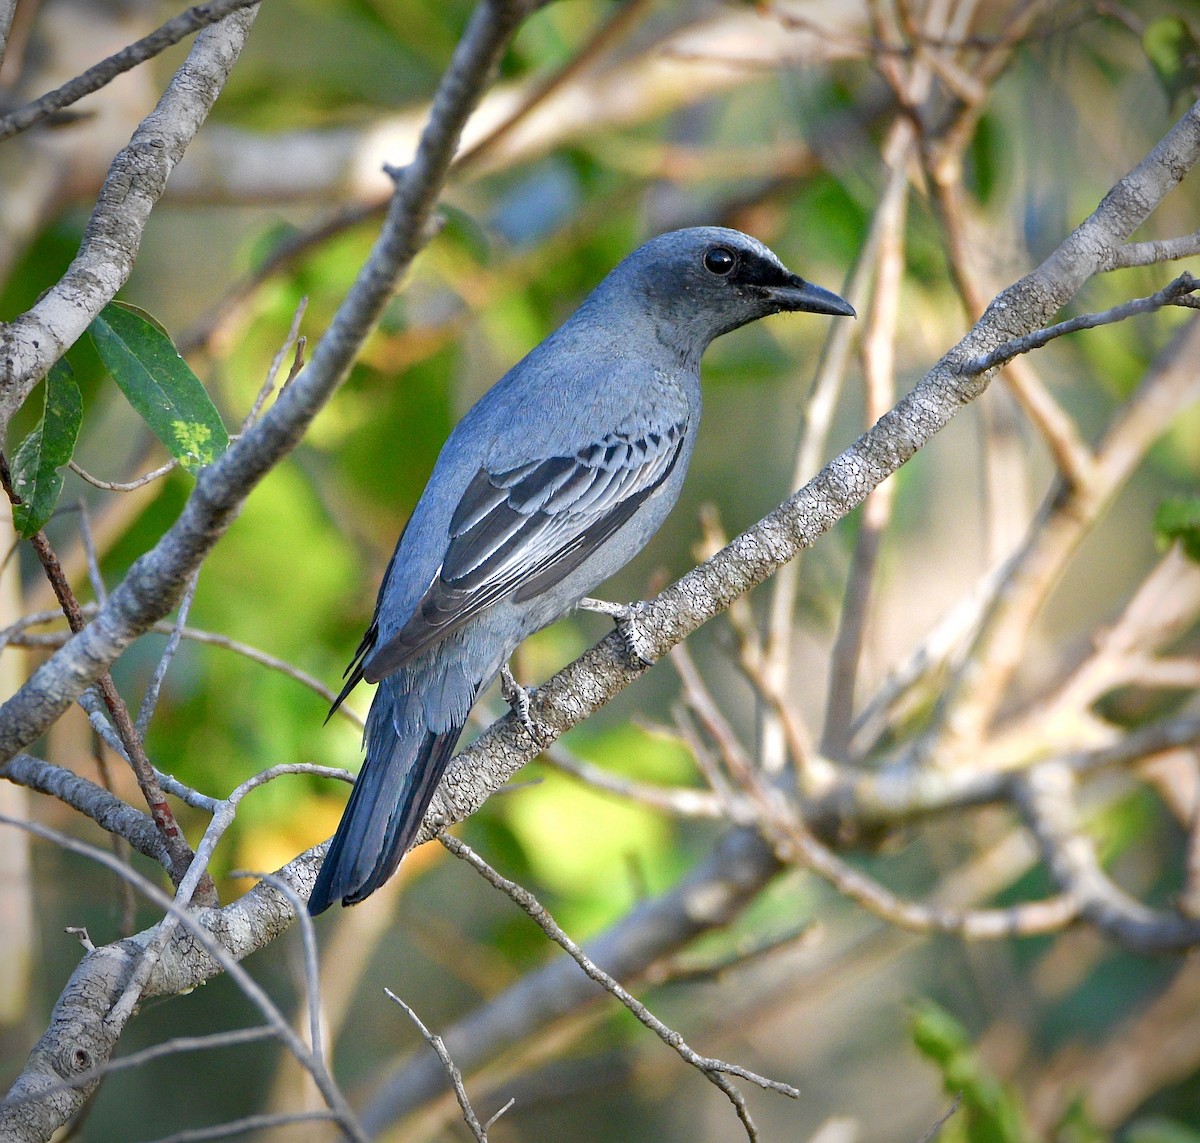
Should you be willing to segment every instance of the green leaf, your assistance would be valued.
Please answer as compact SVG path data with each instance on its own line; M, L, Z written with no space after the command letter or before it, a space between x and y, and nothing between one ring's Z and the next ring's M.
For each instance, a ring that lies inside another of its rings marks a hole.
M161 443L189 470L193 472L215 460L228 446L228 436L221 418L199 379L185 363L161 327L137 309L117 302L106 306L89 327L91 338L107 370Z
M13 460L11 474L15 493L23 502L13 507L14 525L22 537L29 538L39 531L52 515L63 487L63 477L59 471L71 458L82 422L82 400L71 370L65 361L58 361L51 369L45 380L45 399L43 417L22 443Z
M1188 558L1200 563L1200 498L1175 498L1161 502L1155 512L1153 527L1160 541L1166 545L1178 541Z
M1173 105L1180 95L1191 91L1200 80L1200 42L1187 23L1180 17L1165 17L1152 22L1146 27L1143 37L1143 49L1167 95L1169 105Z
M945 1090L951 1094L960 1094L966 1121L966 1139L971 1143L1027 1143L1030 1137L1017 1098L985 1066L971 1044L967 1032L951 1014L931 1001L925 1000L914 1005L910 1032L918 1049L936 1064L942 1074Z

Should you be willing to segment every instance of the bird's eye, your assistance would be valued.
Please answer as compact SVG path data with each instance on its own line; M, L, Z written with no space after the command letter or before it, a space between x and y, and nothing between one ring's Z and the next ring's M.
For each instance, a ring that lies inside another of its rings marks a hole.
M706 269L715 275L724 276L731 272L736 262L735 254L727 248L718 246L708 250L704 256L703 263Z

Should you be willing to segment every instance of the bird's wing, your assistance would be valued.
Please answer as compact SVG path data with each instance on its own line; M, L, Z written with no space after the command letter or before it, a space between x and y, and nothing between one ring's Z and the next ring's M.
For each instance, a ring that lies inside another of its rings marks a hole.
M343 674L344 685L334 699L325 719L326 725L364 676L364 664L374 651L379 635L379 614L384 592L395 563L396 557L408 526L406 522L387 565L382 581L383 587L377 600L371 623L362 638L349 664Z
M511 597L518 601L536 597L562 580L621 527L672 472L680 454L688 423L685 419L664 428L642 428L635 432L616 431L570 455L553 456L494 472L482 466L467 487L450 521L448 546L441 567L404 626L386 642L362 656L361 671L368 681L379 681L501 599Z

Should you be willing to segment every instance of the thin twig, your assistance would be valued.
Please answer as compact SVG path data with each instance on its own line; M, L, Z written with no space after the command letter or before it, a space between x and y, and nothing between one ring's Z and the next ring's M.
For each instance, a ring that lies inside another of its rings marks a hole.
M1084 314L1005 342L985 354L967 360L957 367L957 372L974 374L983 373L1000 365L1019 355L1042 347L1055 338L1071 333L1123 321L1133 316L1154 311L1169 305L1200 308L1200 298L1195 297L1195 291L1200 290L1200 280L1186 272L1152 295L1134 299L1100 312Z
M512 1100L489 1120L486 1126L480 1124L468 1097L461 1072L455 1064L440 1036L432 1034L409 1005L385 986L384 993L405 1012L434 1051L451 1081L455 1095L467 1126L478 1143L487 1143L487 1129L503 1111L512 1105Z
M267 400L274 389L279 372L290 349L295 345L295 352L287 379L289 381L293 379L303 364L306 339L300 338L299 329L308 304L308 297L303 295L297 305L288 331L282 343L271 361L266 377L242 423L241 430L244 434L257 421Z
M102 604L107 597L107 589L100 569L98 556L91 527L90 516L85 499L81 496L78 500L80 535L92 590L98 604Z
M56 112L105 86L119 75L152 58L188 36L240 9L256 4L260 0L211 0L211 2L194 7L166 22L153 32L100 62L56 89L0 118L0 143L48 118Z
M582 949L557 924L544 907L528 890L505 878L460 840L442 831L437 835L439 841L457 857L469 864L492 885L510 897L542 930L547 936L567 952L589 978L599 984L624 1005L644 1025L724 1092L734 1106L750 1140L756 1140L758 1136L743 1096L726 1077L737 1076L766 1089L798 1099L801 1093L790 1085L764 1077L741 1067L713 1058L702 1057L687 1045L679 1033L666 1026L614 979L593 963Z
M192 574L179 605L176 619L165 647L145 692L136 721L136 731L139 737L144 740L150 722L155 711L165 675L181 641L183 628L194 597L198 582L199 570Z
M830 660L825 720L820 745L822 755L842 758L848 750L855 696L878 557L894 503L895 481L886 481L872 492L864 504ZM891 197L888 210L882 213L874 288L861 345L865 392L864 419L868 425L882 417L895 401L895 343L905 263L906 194ZM888 154L889 166L896 158Z
M749 826L756 820L755 812L744 797L739 796L729 782L696 724L691 708L682 703L676 703L672 708L677 735L688 748L700 773L708 785L721 809L721 816L734 823Z
M315 930L312 919L295 889L279 876L269 872L251 872L241 870L232 872L231 876L242 878L253 878L264 881L286 898L300 924L305 970L305 1004L309 1019L309 1046L315 1058L327 1069L328 1063L323 1045L319 961Z
M656 962L641 978L646 984L659 985L668 983L719 981L729 973L785 950L793 950L808 946L820 931L817 925L807 922L792 931L748 945L741 943L732 953L715 960L698 961L693 957L676 956Z
M305 1112L262 1114L248 1116L212 1127L188 1129L155 1139L150 1143L202 1143L206 1141L306 1123L325 1122L340 1122L339 1117L331 1110L317 1110Z
M1188 950L1200 943L1200 920L1180 914L1156 910L1129 896L1108 877L1101 864L1095 846L1083 831L1075 805L1075 776L1065 764L1047 763L1035 767L1016 782L1017 799L1038 841L1045 862L1058 885L1079 904L1080 915L1124 947L1146 954Z
M110 482L96 477L85 470L73 459L68 461L69 468L88 483L103 490L118 492L132 492L172 472L180 462L173 458L164 464L129 482Z
M263 666L281 673L308 688L328 703L332 703L336 692L311 675L283 659L225 635L193 627L183 627L181 633L183 638L228 650ZM31 613L0 631L0 649L6 646L54 648L62 646L70 636L66 633L59 632L36 635L27 634L28 628L61 619L61 610ZM344 703L337 713L355 723L361 729L364 722L362 715ZM160 620L149 629L158 633L172 635L176 629L175 624ZM98 605L90 603L81 606L81 612L85 618L92 618L98 611Z
M273 1032L312 1076L338 1125L356 1143L369 1143L342 1094L323 1065L298 1036L266 992L185 905L217 841L232 817L235 794L252 786L253 779L231 794L228 817L219 822L214 818L199 848L196 866L183 881L175 899L162 892L156 885L106 852L34 822L23 821L0 814L0 824L13 825L73 853L83 855L128 879L144 896L167 913L135 967L125 991L109 1013L105 1022L117 1032L126 1024L164 946L181 924L263 1015ZM40 1090L18 1098L18 1103L42 1099Z
M754 765L710 692L692 658L686 644L680 643L671 649L669 657L683 684L683 698L687 706L696 716L717 747L731 777L744 792L754 785Z
M40 1091L39 1096L49 1096L61 1091L68 1091L104 1078L115 1072L133 1069L167 1056L197 1051L213 1050L276 1038L275 1029L264 1025L194 1036L178 1036L130 1054L109 1060L99 1067L78 1074ZM90 952L96 949L85 939L84 946ZM81 939L86 938L86 930L80 930Z
M627 36L652 6L652 0L622 0L563 65L542 79L534 83L511 113L484 136L462 151L456 158L452 168L452 175L460 175L474 167L548 99L606 51Z
M103 671L96 680L96 686L109 712L124 749L124 755L130 763L156 825L161 833L171 861L168 871L176 887L183 882L194 855L165 798L145 751L141 738L109 673ZM87 625L73 590L44 531L40 530L29 538L73 632L78 633ZM0 483L13 505L21 503L21 498L14 491L7 461L0 452ZM212 903L217 899L211 878L205 877L198 886L201 902Z
M905 930L921 933L950 933L968 940L996 939L1015 936L1026 936L1060 931L1079 917L1081 902L1070 892L1042 901L1016 905L1007 908L957 911L903 899L860 870L848 864L815 838L800 822L783 823L786 832L778 853L782 860L801 863L823 878L840 893L887 922Z
M799 489L812 479L819 468L850 359L850 349L854 331L851 323L837 322L830 327L804 411L802 427L798 435L790 487ZM862 247L842 295L858 310L863 309L874 277L878 252L890 216L909 188L907 165L917 143L910 122L901 119L892 128L887 146L901 148L900 160L888 171L888 180L872 219ZM801 559L792 559L773 577L764 644L763 680L769 693L781 695L787 691L795 610L800 581ZM781 773L785 762L786 744L784 731L777 719L765 718L760 733L761 766L769 773Z
M597 790L681 817L713 819L723 819L726 815L721 799L712 793L698 788L662 786L636 780L613 772L579 757L558 743L543 752L541 756L546 763Z
M932 1143L948 1120L956 1113L961 1103L962 1096L959 1092L954 1098L950 1106L930 1127L922 1137L919 1143Z
M131 937L136 930L136 895L127 881L117 878L115 884L119 907L119 930L123 937ZM93 732L90 737L93 757L105 792L116 800L121 807L126 807L123 801L116 799L104 741L99 735ZM130 842L117 831L111 831L109 840L114 856L127 863L131 860L132 849ZM155 841L161 843L161 839L151 819L128 806L129 814L135 814L147 826ZM158 848L166 856L165 850L160 844Z

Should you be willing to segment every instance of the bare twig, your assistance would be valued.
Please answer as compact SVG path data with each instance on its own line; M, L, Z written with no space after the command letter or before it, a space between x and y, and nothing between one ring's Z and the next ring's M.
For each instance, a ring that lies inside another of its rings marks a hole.
M698 960L694 957L680 956L667 957L653 965L641 978L648 984L695 982L719 980L728 974L785 950L792 950L807 946L820 932L819 926L806 922L795 930L751 944L741 942L733 952L718 959Z
M72 458L68 463L70 469L88 483L104 491L125 492L134 491L168 474L178 467L179 461L173 458L164 464L129 482L114 482L106 481L91 474L85 470Z
M820 842L800 822L785 823L781 838L780 858L800 862L815 872L841 893L882 919L900 928L921 933L937 932L957 934L968 941L1032 935L1058 931L1070 925L1079 916L1081 905L1070 892L1044 901L997 909L972 910L960 912L934 905L917 903L900 898L874 879L845 862Z
M195 1036L174 1037L128 1055L109 1060L99 1067L81 1073L61 1082L57 1087L50 1086L42 1090L38 1095L46 1096L75 1089L106 1077L112 1073L137 1068L155 1060L182 1053L213 1050L276 1038L276 1031L268 1026L257 1026ZM86 930L67 929L69 933L81 935L81 941L87 951L92 952L96 949L87 938Z
M1046 763L1033 769L1017 783L1018 800L1042 850L1043 858L1060 887L1079 904L1080 915L1125 947L1146 954L1190 949L1200 943L1200 919L1154 910L1126 894L1104 872L1092 841L1084 834L1075 809L1074 787L1076 780L1067 765Z
M96 684L112 719L124 749L124 755L130 764L170 857L169 873L176 887L183 881L194 855L167 802L143 746L142 737L134 725L128 711L109 674L105 672L98 677ZM73 632L79 633L86 625L80 606L44 531L40 529L30 540ZM22 501L14 491L8 466L4 456L0 453L0 483L14 506ZM215 901L215 890L209 877L198 886L204 904Z
M895 481L886 481L871 493L864 505L831 656L827 704L820 750L825 756L842 757L848 749L860 661L870 609L870 601L880 547L890 518L895 491ZM906 194L889 196L888 209L881 212L875 284L861 347L865 387L865 420L869 425L882 416L895 401L895 341L905 261ZM885 157L891 167L898 161L890 152ZM901 159L907 154L907 147L901 147Z
M533 85L512 112L484 136L467 148L456 158L453 169L456 174L464 173L485 157L552 95L628 34L651 8L650 0L622 0L572 55L564 65Z
M299 336L299 329L308 305L308 297L302 297L297 305L287 334L271 362L265 379L242 423L241 431L245 432L257 421L266 402L274 390L279 372L288 353L294 344L295 353L286 383L291 381L302 366L306 341Z
M741 790L748 791L755 787L755 779L753 763L707 687L686 645L681 643L671 649L670 659L682 682L684 703L696 716L717 747L730 775Z
M715 819L723 818L725 814L721 799L712 793L697 788L661 786L628 778L582 759L558 743L542 753L543 760L553 767L593 788L676 816Z
M141 875L106 852L40 825L0 815L0 823L19 827L66 850L88 857L130 881L144 896L167 913L147 945L122 996L106 1017L113 1044L127 1021L158 956L178 924L183 926L263 1014L270 1028L312 1076L339 1126L356 1143L368 1142L344 1098L324 1067L297 1035L265 991L185 906L222 830L212 823L198 852L199 860L184 880L174 901ZM21 1113L23 1105L43 1099L40 1089L27 1093L10 1094L0 1106L0 1127L5 1123L6 1113ZM97 1071L95 1056L81 1047L77 1048L78 1073ZM92 1086L85 1081L80 1087Z
M156 708L163 680L181 640L183 628L195 594L199 574L198 570L192 576L179 605L177 616L166 645L160 657L140 705L136 723L136 731L139 738L144 738Z
M150 59L202 28L223 19L233 11L257 4L260 0L210 0L209 3L198 5L166 22L153 32L90 68L58 88L0 118L0 143L46 119L55 113L103 87L119 75Z
M300 924L305 970L305 1004L309 1017L309 1047L315 1059L327 1070L328 1063L323 1045L319 961L315 931L312 920L299 894L286 880L272 873L237 871L232 876L254 878L264 881L286 898Z
M250 1115L226 1123L205 1128L192 1128L155 1139L152 1143L202 1143L211 1140L287 1127L300 1124L332 1121L340 1123L338 1116L329 1109L304 1112Z
M22 689L0 707L0 757L7 757L36 738L140 633L165 615L179 597L189 577L224 532L253 488L295 445L346 374L354 355L390 300L399 275L409 266L425 240L436 201L466 119L487 85L503 51L528 9L526 0L480 0L435 96L428 124L412 163L399 174L387 221L366 264L305 367L256 424L200 473L186 509L150 552L140 558L91 623L35 671ZM28 344L21 338L22 322L36 322L36 307L6 330L0 349L12 351L13 368L20 371L29 355L51 354L57 339L46 329L46 346L36 337ZM86 307L75 306L73 321L86 317Z
M99 561L91 526L90 516L85 499L81 496L78 500L80 539L84 550L89 580L97 602L102 604L107 597L107 588L100 569Z
M689 749L699 771L712 792L723 817L736 824L751 825L756 819L755 811L741 795L733 788L697 725L691 708L679 702L671 708L678 736Z
M434 1051L450 1079L465 1121L474 1138L480 1143L487 1143L487 1130L499 1115L512 1104L507 1104L489 1120L486 1126L480 1124L467 1095L461 1072L454 1063L441 1037L430 1032L411 1007L389 989L385 987L384 992L393 1001L402 1008Z
M198 628L185 627L180 630L183 638L228 650L285 675L311 690L327 703L332 703L336 692L311 675L285 660L228 636ZM0 631L0 649L8 645L23 647L61 647L69 638L68 634L60 632L37 635L28 634L28 628L61 619L61 611L34 612ZM363 716L344 703L336 712L362 728ZM151 630L163 634L172 635L176 629L175 624L161 620L152 625ZM98 605L89 603L81 606L82 613L86 618L94 617L98 610Z
M1200 254L1200 229L1189 234L1171 239L1126 244L1115 249L1106 259L1102 269L1107 270L1158 264Z
M1125 320L1136 315L1154 311L1168 305L1175 305L1196 308L1200 307L1200 300L1193 295L1200 289L1200 281L1188 273L1184 273L1152 295L1131 300L1101 312L1084 314L1005 342L987 353L965 361L959 367L963 373L981 373L994 368L1017 356L1042 347L1052 340L1063 335Z
M537 899L522 887L502 876L460 840L442 831L437 839L457 857L471 865L491 884L506 894L556 943L567 952L589 978L599 984L622 1003L634 1016L723 1092L734 1106L750 1140L757 1140L757 1133L743 1096L727 1077L736 1076L754 1083L763 1088L798 1099L801 1092L791 1086L717 1059L702 1057L687 1045L679 1034L665 1025L613 978L597 966L557 924Z
M942 1128L946 1123L957 1111L960 1105L962 1097L960 1092L954 1098L949 1108L935 1120L919 1142L920 1143L931 1143L939 1134Z
M834 323L829 331L804 412L803 424L797 440L791 487L799 488L812 479L819 468L850 357L850 348L854 331L850 323ZM892 217L908 193L907 163L915 147L915 137L909 120L901 120L892 127L888 146L899 152L899 161L889 170L886 184L843 296L860 311L864 308L873 281L881 242ZM799 584L800 561L791 559L773 579L761 673L765 690L781 697L787 689L793 625ZM762 730L760 750L762 767L770 774L783 770L786 747L784 729L778 720L765 719Z

